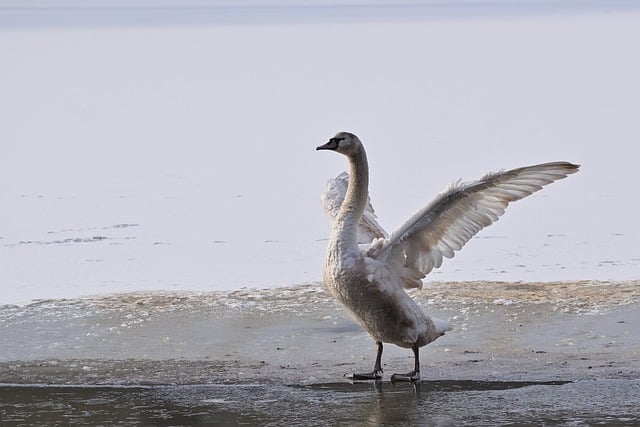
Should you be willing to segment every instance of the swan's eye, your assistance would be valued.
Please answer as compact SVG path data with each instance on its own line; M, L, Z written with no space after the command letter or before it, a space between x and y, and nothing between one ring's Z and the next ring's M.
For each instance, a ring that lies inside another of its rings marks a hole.
M344 137L333 137L328 141L336 145L336 147L339 146L339 142L345 139Z

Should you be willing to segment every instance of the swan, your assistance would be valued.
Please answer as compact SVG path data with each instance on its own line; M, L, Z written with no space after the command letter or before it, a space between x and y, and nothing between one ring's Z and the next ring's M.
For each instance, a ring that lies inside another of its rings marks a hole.
M381 361L384 342L412 349L414 356L414 369L406 374L392 374L391 381L415 381L420 379L419 349L451 330L451 326L447 321L428 316L407 293L405 289L422 288L422 279L434 268L440 267L444 257L450 258L481 229L498 220L509 203L530 195L545 185L578 171L579 165L563 162L552 162L487 174L478 180L464 183L458 181L436 196L432 202L413 215L393 233L387 234L377 221L368 193L368 162L363 144L354 133L340 132L315 150L330 150L345 155L349 162L349 174L343 173L328 183L327 191L322 197L324 208L332 223L323 275L323 282L328 292L343 305L352 317L376 341L377 351L373 372L367 373L354 373L353 380L381 380L383 372Z

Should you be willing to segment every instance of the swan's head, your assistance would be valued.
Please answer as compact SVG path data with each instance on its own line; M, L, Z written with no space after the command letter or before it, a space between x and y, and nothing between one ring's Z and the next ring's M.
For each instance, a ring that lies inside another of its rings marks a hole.
M332 150L347 156L352 156L362 149L362 144L356 135L348 132L339 132L325 144L317 147L316 150Z

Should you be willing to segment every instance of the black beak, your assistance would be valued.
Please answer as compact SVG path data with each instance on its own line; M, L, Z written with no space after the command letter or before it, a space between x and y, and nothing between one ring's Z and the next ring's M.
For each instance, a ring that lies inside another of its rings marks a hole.
M336 150L338 147L338 141L332 138L326 144L316 147L316 150Z

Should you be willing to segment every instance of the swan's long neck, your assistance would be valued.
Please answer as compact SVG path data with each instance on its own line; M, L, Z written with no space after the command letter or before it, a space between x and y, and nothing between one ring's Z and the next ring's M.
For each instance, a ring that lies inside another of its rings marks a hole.
M353 155L349 157L350 170L348 186L346 194L335 223L331 238L339 251L344 253L354 248L358 249L357 237L358 229L368 198L368 165L366 153L362 146Z

